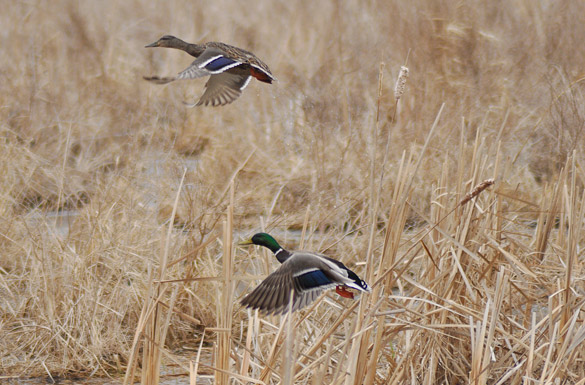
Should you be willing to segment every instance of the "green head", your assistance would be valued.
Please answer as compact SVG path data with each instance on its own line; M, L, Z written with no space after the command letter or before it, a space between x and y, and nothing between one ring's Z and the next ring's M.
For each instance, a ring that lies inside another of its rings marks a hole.
M241 242L240 241L239 245L249 245L253 244L265 247L269 249L274 253L275 253L282 248L274 238L270 235L266 233L258 233L254 235L249 239Z

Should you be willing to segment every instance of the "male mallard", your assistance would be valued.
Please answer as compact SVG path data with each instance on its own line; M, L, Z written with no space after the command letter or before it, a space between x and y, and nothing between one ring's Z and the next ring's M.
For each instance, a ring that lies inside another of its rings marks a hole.
M178 79L192 79L207 76L211 76L206 85L206 90L200 99L195 105L208 105L217 106L229 104L239 97L242 91L248 84L252 76L263 82L271 83L274 79L268 66L250 52L233 46L218 42L209 42L202 44L191 44L173 36L165 35L155 42L144 47L168 47L182 50L197 58L189 67L174 77L145 77L143 78L161 85Z
M281 247L273 237L265 233L257 233L249 239L238 243L242 245L249 245L253 244L266 247L271 250L282 265L265 279L252 292L242 299L241 303L247 307L259 310L268 314L275 313L285 313L288 309L291 289L293 293L293 311L303 308L314 301L324 290L335 287L337 293L346 298L353 298L353 293L345 289L348 287L370 293L367 283L358 276L341 262L321 254L304 251L288 251Z

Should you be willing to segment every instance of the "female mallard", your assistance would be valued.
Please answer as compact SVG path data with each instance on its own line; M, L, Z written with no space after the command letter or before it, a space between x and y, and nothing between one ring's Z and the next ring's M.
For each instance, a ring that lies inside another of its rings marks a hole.
M209 42L202 44L191 44L173 36L165 35L157 41L144 47L168 47L182 50L197 58L189 67L174 77L145 77L143 78L161 85L178 79L192 79L207 76L211 76L206 85L206 90L195 106L206 105L218 106L228 104L237 99L253 77L263 82L271 83L274 79L268 66L250 52L233 46L218 42Z
M314 301L324 290L335 287L337 293L346 298L353 298L353 293L345 289L348 287L370 293L369 285L339 261L320 254L304 251L288 251L281 247L273 237L265 233L257 233L251 238L238 244L243 245L249 245L253 244L266 247L271 250L282 265L265 279L249 294L241 300L242 305L253 309L257 309L268 314L285 313L288 309L291 289L293 293L293 311L303 308Z

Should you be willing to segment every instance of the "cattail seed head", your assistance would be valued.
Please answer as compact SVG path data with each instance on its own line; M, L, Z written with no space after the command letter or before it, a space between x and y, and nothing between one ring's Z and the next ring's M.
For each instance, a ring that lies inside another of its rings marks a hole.
M397 101L400 99L404 92L406 83L409 75L409 71L408 67L404 66L402 66L400 70L399 75L396 82L394 92L395 100Z
M462 206L478 195L484 190L495 183L495 179L486 179L479 184L461 200L459 204Z

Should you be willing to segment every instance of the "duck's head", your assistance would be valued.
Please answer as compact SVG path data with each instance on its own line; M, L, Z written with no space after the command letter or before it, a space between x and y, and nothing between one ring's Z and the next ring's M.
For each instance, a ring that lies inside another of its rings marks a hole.
M171 35L165 35L155 42L145 46L146 48L153 47L175 47L181 40Z
M247 245L255 245L267 247L269 249L274 253L275 253L282 248L275 239L270 235L266 233L256 233L250 238L237 243L242 246Z

